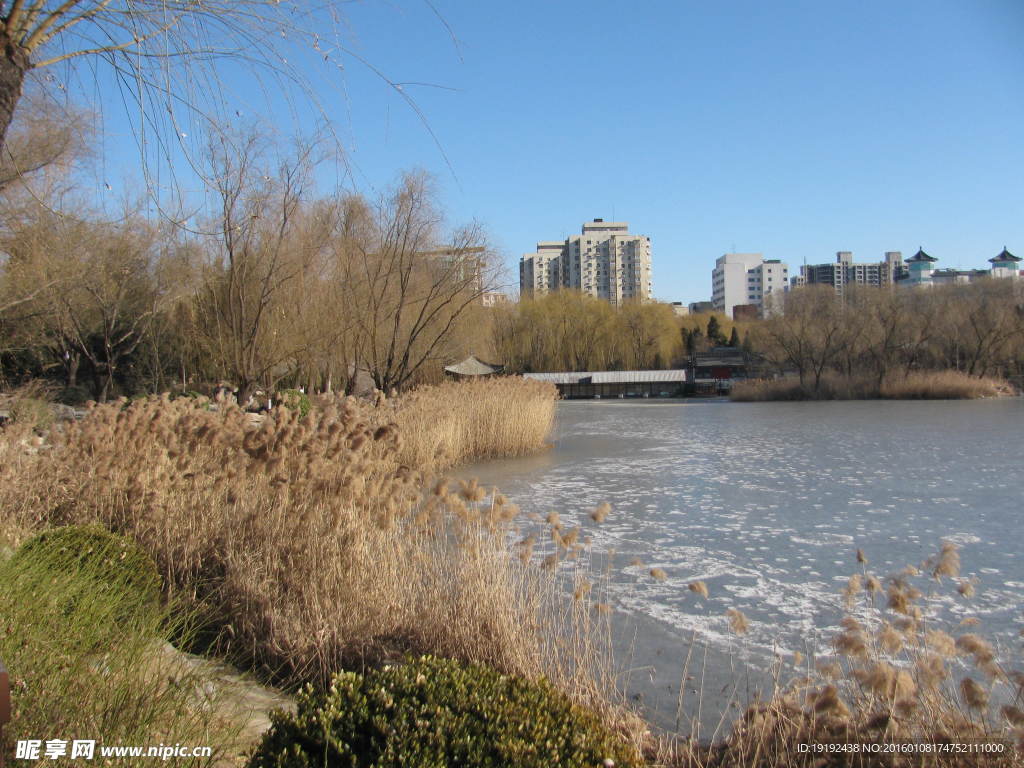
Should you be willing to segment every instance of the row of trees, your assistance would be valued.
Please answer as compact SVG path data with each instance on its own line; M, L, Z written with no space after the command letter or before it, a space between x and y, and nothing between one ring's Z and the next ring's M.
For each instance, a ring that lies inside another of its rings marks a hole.
M889 378L919 370L958 370L974 376L1019 376L1024 374L1024 282L989 278L968 284L936 286L929 290L852 287L840 298L830 286L810 286L787 293L783 311L763 321L735 323L717 314L678 317L664 303L628 304L616 310L606 302L573 291L562 291L501 309L493 318L496 352L511 371L636 369L676 367L712 346L733 346L762 360L768 368L798 375L802 384L818 392L826 374L838 374L848 379L871 379L878 387Z
M662 369L682 365L688 357L716 345L741 346L741 329L724 318L716 315L676 316L670 305L659 303L628 303L616 309L607 302L576 291L563 290L500 309L493 318L494 345L498 356L510 371L531 371L641 369Z
M339 389L350 386L357 368L367 371L381 390L407 386L426 370L474 345L479 330L480 294L494 286L493 258L478 225L447 230L428 177L419 173L405 174L392 189L372 200L353 194L324 198L312 193L316 146L308 145L281 160L257 137L223 138L210 146L205 174L210 181L211 212L189 229L151 221L129 207L115 223L70 207L67 197L39 200L37 183L32 195L4 194L0 250L6 257L0 277L0 370L9 383L24 377L46 377L74 390L84 386L100 401L118 392L158 391L224 379L237 385L243 398L257 386L299 385Z
M819 392L824 374L834 373L850 379L870 377L880 386L887 378L917 370L958 370L974 376L1015 376L1024 372L1024 283L1006 279L987 279L966 284L935 286L930 289L908 290L864 287L851 289L841 300L829 286L809 286L787 293L784 313L772 317L754 327L751 344L779 370L795 371L803 384Z

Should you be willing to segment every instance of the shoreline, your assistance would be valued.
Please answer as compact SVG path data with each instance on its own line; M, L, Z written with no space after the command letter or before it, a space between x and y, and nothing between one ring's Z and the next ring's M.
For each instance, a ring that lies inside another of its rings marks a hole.
M884 378L880 381L874 378L859 376L842 376L829 372L816 381L807 376L803 381L794 376L778 379L758 379L739 382L732 387L729 398L738 402L785 401L799 402L810 401L929 400L964 400L993 399L1021 395L1006 379L971 376L955 370L917 372Z

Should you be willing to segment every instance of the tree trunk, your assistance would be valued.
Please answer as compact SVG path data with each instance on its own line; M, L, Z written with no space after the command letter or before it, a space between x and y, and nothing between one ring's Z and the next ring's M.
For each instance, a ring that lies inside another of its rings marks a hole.
M256 389L258 388L258 382L243 377L238 384L238 391L236 396L238 404L244 409L248 407Z
M106 375L104 380L103 389L100 402L106 402L110 395L114 390L114 368L108 363L106 366Z
M104 380L101 376L97 367L93 364L91 373L93 396L98 403L104 403L105 401L106 395L104 387Z
M4 140L18 102L21 96L25 74L29 67L29 61L28 52L23 49L11 40L4 31L0 28L0 150L4 145Z
M70 389L77 386L78 371L80 363L80 356L76 353L69 353L66 358L65 363L67 386Z

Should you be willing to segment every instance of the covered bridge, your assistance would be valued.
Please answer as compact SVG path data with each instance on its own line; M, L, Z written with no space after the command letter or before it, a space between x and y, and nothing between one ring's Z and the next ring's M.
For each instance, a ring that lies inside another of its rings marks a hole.
M553 382L563 397L569 399L579 398L652 397L678 397L683 395L683 388L687 378L685 369L667 370L614 371L592 372L552 372L523 374L525 378Z

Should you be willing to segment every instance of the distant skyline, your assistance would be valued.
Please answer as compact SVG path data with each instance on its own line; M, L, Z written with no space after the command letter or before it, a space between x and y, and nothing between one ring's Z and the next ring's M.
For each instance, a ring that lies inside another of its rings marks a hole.
M399 93L353 60L342 73L313 73L331 82L319 94L347 149L352 184L369 194L386 186L401 170L421 166L434 174L453 224L475 217L484 223L506 260L509 287L518 287L517 260L540 240L565 238L593 217L629 222L630 231L652 237L654 297L687 303L710 298L714 260L726 252L756 252L788 262L795 274L801 264L833 261L837 251L853 251L856 261L878 261L891 249L909 256L922 246L945 268L981 268L1005 246L1024 256L1024 46L1024 4L1016 0L945 0L847 3L734 1L727 4L657 1L627 6L605 0L524 1L512 6L456 0L344 5L350 47L402 87ZM105 175L130 174L136 160L112 105L105 110ZM274 124L283 131L311 128L310 109L275 113ZM232 84L241 100L248 83L227 75L224 100L233 108ZM402 97L413 96L426 124Z

